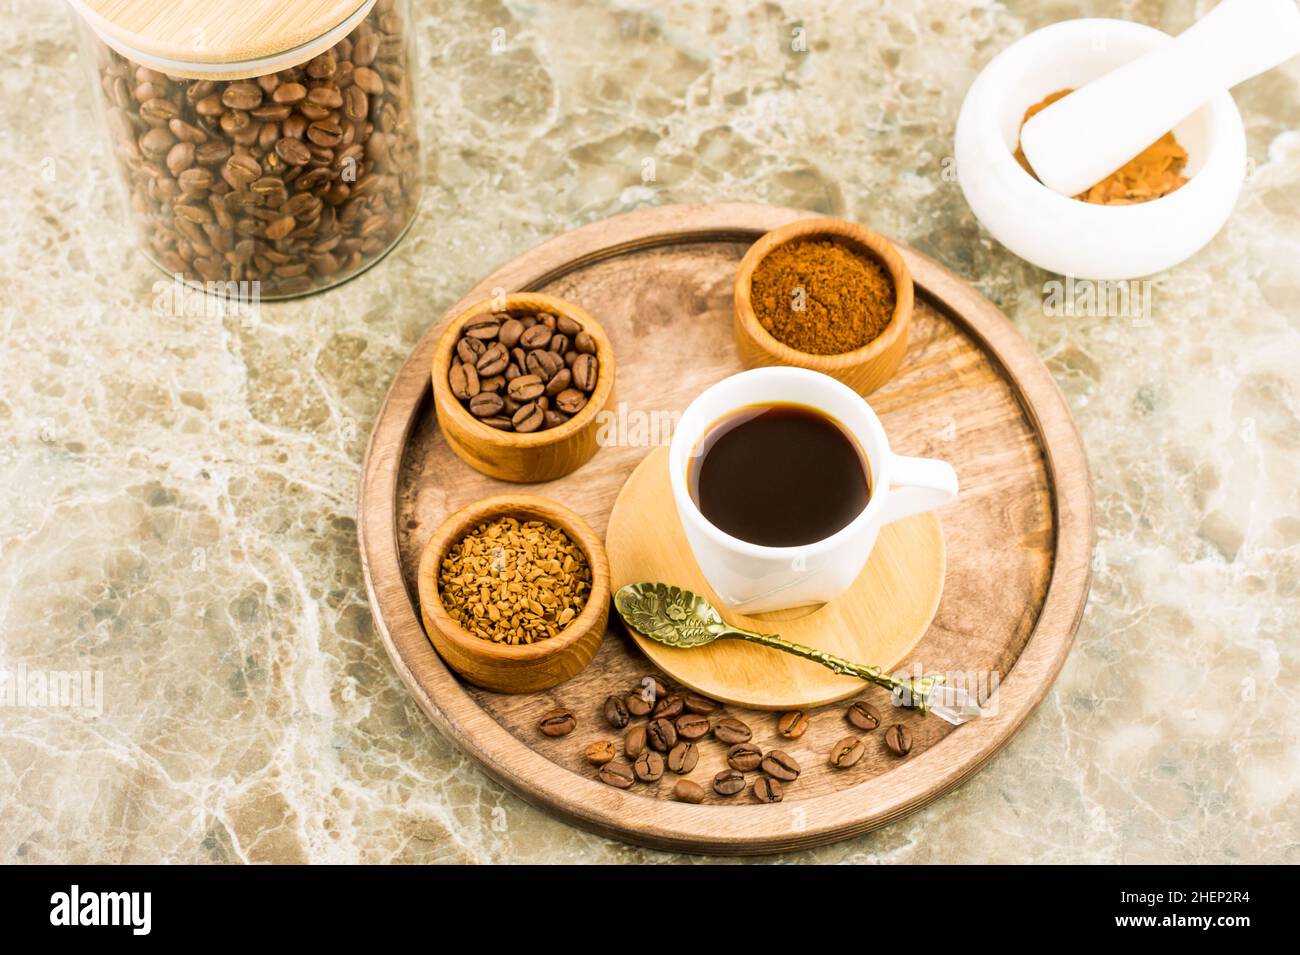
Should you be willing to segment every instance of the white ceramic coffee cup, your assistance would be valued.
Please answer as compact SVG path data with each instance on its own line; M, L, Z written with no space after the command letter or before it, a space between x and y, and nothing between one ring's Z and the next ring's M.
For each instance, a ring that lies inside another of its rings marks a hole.
M750 370L724 379L701 393L687 408L675 430L669 454L671 488L685 534L700 569L719 598L736 611L754 613L827 602L848 590L865 565L882 525L942 506L957 495L957 474L947 462L892 454L881 422L863 398L847 386L819 372L794 367L769 367ZM866 507L850 524L824 540L797 547L769 547L743 541L715 527L703 515L689 493L688 478L692 456L711 427L736 410L770 403L793 403L817 409L839 422L859 445L870 469L871 496Z

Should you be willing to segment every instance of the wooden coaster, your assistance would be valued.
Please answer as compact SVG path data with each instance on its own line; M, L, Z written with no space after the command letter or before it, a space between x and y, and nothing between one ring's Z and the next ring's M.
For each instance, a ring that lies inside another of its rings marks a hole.
M613 589L638 581L663 581L707 595L730 624L763 632L778 632L789 640L825 650L855 662L878 665L887 671L904 661L925 633L938 608L945 577L946 558L940 520L932 512L884 526L866 566L848 592L821 607L751 616L731 612L710 588L692 555L673 502L667 466L668 449L662 446L648 454L621 489L610 516L606 540ZM667 647L632 633L640 648L670 677L709 698L759 709L782 710L815 706L846 698L862 691L863 683L786 653L729 639L691 650Z

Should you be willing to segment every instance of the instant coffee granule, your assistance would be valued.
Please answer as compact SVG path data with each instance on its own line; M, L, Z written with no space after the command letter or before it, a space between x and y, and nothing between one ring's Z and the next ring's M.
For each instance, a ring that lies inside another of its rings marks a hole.
M757 321L778 341L801 352L824 355L837 354L861 348L880 335L892 319L897 296L890 275L880 263L835 241L811 239L786 243L775 248L757 264L751 282L751 300Z
M510 516L479 524L451 548L441 563L438 582L440 597L449 616L475 636L498 643L517 645L534 643L557 635L582 612L590 593L592 576L586 555L562 529L540 520L522 522Z

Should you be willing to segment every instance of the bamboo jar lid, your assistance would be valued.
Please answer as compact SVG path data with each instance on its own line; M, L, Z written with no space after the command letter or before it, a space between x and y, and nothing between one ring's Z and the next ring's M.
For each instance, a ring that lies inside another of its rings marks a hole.
M69 0L105 43L132 61L174 76L226 79L261 75L304 62L343 39L372 9L376 0L260 0L256 4L243 0Z

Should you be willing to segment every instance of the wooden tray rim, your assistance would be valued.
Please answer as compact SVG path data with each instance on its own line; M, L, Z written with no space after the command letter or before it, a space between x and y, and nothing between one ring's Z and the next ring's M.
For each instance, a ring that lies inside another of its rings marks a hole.
M958 727L941 741L884 774L839 791L790 804L804 809L805 825L795 832L786 813L762 805L696 806L616 790L555 763L514 736L476 703L442 662L426 636L402 577L396 523L396 487L410 430L430 392L429 357L443 322L498 286L517 291L539 288L579 267L639 249L708 241L752 241L761 233L817 213L749 202L649 207L588 224L544 242L495 270L444 312L419 341L394 380L376 417L364 459L359 497L358 534L364 580L379 634L404 684L433 723L492 777L524 800L581 827L606 836L658 849L725 854L777 852L829 843L874 829L905 815L960 785L1008 742L1047 693L1065 661L1088 598L1094 537L1092 488L1085 449L1062 393L1032 346L990 301L935 260L897 242L921 294L939 307L980 345L1009 383L1039 438L1054 511L1057 538L1052 571L1034 630L1001 685L998 715ZM432 663L429 688L419 682L399 640L406 643L421 663ZM652 827L638 826L637 819L648 810L655 816ZM368 513L387 514L387 520L367 520ZM1059 437L1054 445L1046 441L1048 431Z

